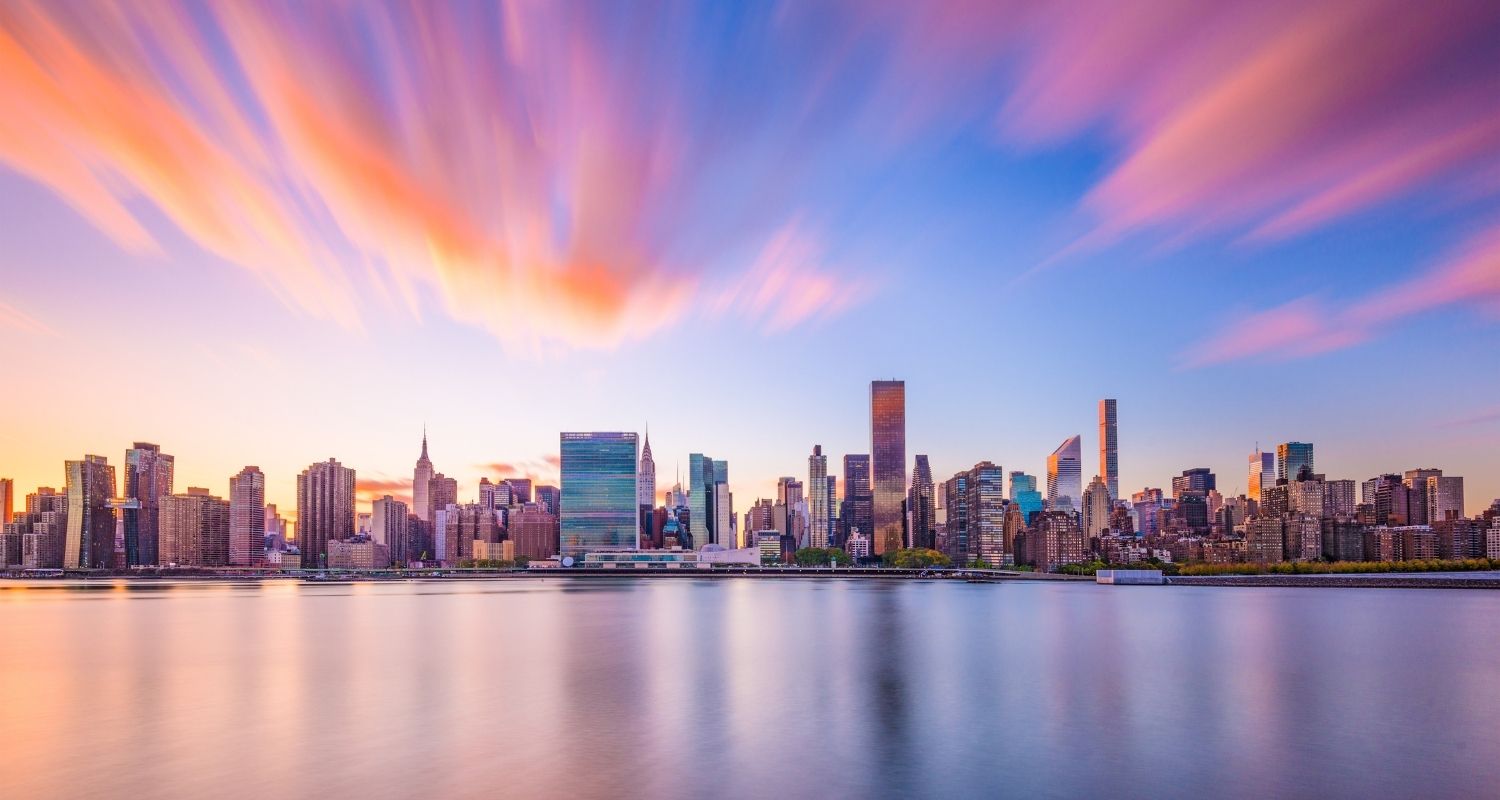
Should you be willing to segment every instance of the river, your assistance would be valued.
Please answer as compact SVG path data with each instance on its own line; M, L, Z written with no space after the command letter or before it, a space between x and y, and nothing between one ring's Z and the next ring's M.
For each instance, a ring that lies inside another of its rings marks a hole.
M816 580L537 580L316 583L0 584L0 797L267 798L711 797L716 798L931 797L1479 797L1500 793L1500 591L1098 586L1090 584Z

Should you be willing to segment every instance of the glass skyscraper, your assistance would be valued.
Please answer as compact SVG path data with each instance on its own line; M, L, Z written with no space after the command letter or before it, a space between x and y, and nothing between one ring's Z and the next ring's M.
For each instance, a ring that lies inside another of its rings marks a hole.
M1010 482L1009 491L1011 501L1023 512L1026 524L1030 525L1034 515L1043 510L1043 496L1037 488L1036 477L1020 471L1012 471L1010 475Z
M1047 459L1047 504L1050 509L1078 511L1081 501L1082 486L1081 475L1081 450L1080 437L1075 435L1062 443Z
M636 549L638 544L638 434L618 432L565 432L560 435L561 502L560 529L560 555L577 559L589 552Z
M857 532L868 539L872 532L873 501L871 493L871 481L870 456L863 454L857 455L845 455L843 460L844 488L843 530L840 539L840 546Z
M903 546L904 518L902 508L907 488L905 453L905 404L904 381L872 381L870 397L871 443L871 475L873 506L872 554L878 555L899 549Z
M137 441L125 454L122 496L139 501L133 506L122 507L126 561L130 566L159 564L158 549L160 518L159 499L173 494L174 470L173 456L162 453L157 445Z
M1248 461L1249 468L1248 472L1247 495L1249 499L1260 502L1262 490L1274 486L1276 481L1276 458L1274 453L1257 451L1250 454Z
M1295 480L1304 465L1311 473L1316 473L1314 462L1314 447L1312 443L1294 442L1286 442L1277 446L1276 457L1276 475L1277 479Z

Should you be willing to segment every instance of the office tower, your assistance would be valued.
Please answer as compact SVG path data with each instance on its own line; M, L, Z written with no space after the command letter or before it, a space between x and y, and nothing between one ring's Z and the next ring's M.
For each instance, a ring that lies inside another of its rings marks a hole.
M1372 506L1375 524L1403 526L1410 524L1411 514L1410 500L1413 493L1405 484L1401 476L1393 474L1385 474L1369 480L1362 485L1363 503Z
M969 520L967 510L969 472L958 472L944 483L944 502L947 520L945 532L947 547L943 552L957 565L968 565L971 561L968 528Z
M174 468L174 456L161 453L158 445L136 441L126 452L123 473L122 497L135 499L140 502L121 509L124 526L126 561L130 566L158 564L157 544L159 521L159 499L173 493Z
M1180 476L1172 477L1172 488L1173 496L1180 499L1184 494L1190 493L1205 496L1211 491L1216 490L1216 478L1209 468L1200 467L1184 470Z
M1314 448L1312 443L1294 442L1286 442L1277 446L1276 455L1276 479L1294 480L1304 467L1310 472L1316 472L1314 460Z
M813 451L809 458L809 476L807 486L810 521L810 547L827 548L830 542L827 485L827 457L823 454L821 445L814 445Z
M871 482L871 468L870 455L845 455L843 461L844 486L843 493L844 508L841 541L846 540L855 531L863 534L868 542L873 525L873 500Z
M1035 514L1043 510L1044 504L1043 497L1037 488L1036 477L1020 471L1012 471L1010 475L1009 495L1011 500L1021 511L1028 526Z
M1100 460L1099 473L1103 479L1111 498L1119 498L1118 473L1118 441L1117 418L1117 400L1107 398L1099 400L1099 432Z
M311 465L297 477L297 540L301 554L303 567L316 568L325 564L328 541L350 538L355 532L356 473L333 459Z
M414 552L410 535L410 510L407 504L387 494L371 503L371 537L377 544L386 545L391 561L397 565L402 565L421 556L419 552Z
M1264 489L1275 485L1277 474L1277 462L1275 453L1258 451L1251 453L1248 460L1248 469L1247 498L1258 502L1262 499L1261 494Z
M533 487L531 478L508 478L503 480L503 483L509 486L511 505L518 505L533 502Z
M872 555L879 555L900 549L903 545L904 518L902 504L907 490L905 436L905 393L903 381L872 381L870 393L872 513Z
M424 427L420 457L416 463L413 475L413 487L412 492L413 510L423 522L431 521L434 507L429 495L429 484L434 474L433 465L428 454L427 440Z
M185 494L169 495L160 499L161 520L159 544L159 556L162 565L215 567L228 564L231 503L212 495L204 488L190 487Z
M483 508L476 503L470 504L450 503L434 511L434 528L435 536L434 555L439 561L450 564L475 557L475 543L498 544L501 540L504 530L501 523L499 510ZM631 459L632 487L635 467L634 455L632 451ZM634 517L632 501L632 518Z
M526 503L511 514L508 533L514 544L514 553L516 558L537 559L546 559L558 554L559 536L558 518L535 503Z
M7 478L0 478L0 524L8 524L13 522L14 513L13 506L14 480Z
M1433 524L1454 518L1462 518L1464 514L1464 478L1457 476L1444 476L1440 474L1427 477L1425 489L1426 502L1429 524Z
M481 478L478 489L478 502L480 506L493 510L507 508L516 503L512 485L509 481L490 482L488 478Z
M1408 525L1425 525L1437 519L1430 516L1428 506L1428 479L1442 476L1442 470L1431 468L1421 468L1406 471L1403 476L1403 482L1408 491Z
M965 494L963 505L966 518L964 527L967 545L966 563L980 561L991 566L1001 566L1005 561L1004 538L1004 525L1007 507L1004 497L1004 473L1002 468L988 461L978 463L966 473L963 483Z
M544 511L555 516L559 516L561 507L561 492L558 487L549 485L537 485L535 489L535 501Z
M759 499L745 513L744 531L747 541L746 546L752 546L754 542L754 537L757 532L769 530L774 530L775 520L775 505L771 500Z
M560 555L578 559L588 552L637 549L638 541L637 503L638 487L637 435L633 433L607 432L565 432L560 435L561 476ZM711 465L707 474L712 477Z
M928 456L920 454L915 456L912 481L907 500L910 540L910 547L931 549L935 547L934 487Z
M825 481L825 508L829 547L839 547L841 544L839 538L837 485L838 480L836 475L827 475Z
M67 527L65 538L63 565L68 568L101 568L111 566L114 548L114 519L108 503L115 495L115 478L114 469L103 456L86 455L83 460L66 462Z
M1081 479L1081 438L1075 435L1064 441L1047 459L1047 507L1052 510L1070 510L1076 512L1081 501L1082 484Z
M713 543L730 546L732 532L726 527L719 527L719 520L730 519L717 508L718 486L723 485L727 494L728 476L728 466L726 460L711 460L714 491L711 497L711 512L710 529Z
M265 539L265 476L256 466L247 466L230 478L228 563L237 566L254 566L264 562Z
M713 541L712 527L715 516L713 506L715 478L714 460L700 453L691 453L689 457L689 475L688 506L690 513L691 532L695 549L700 549Z
M1288 508L1290 512L1321 518L1326 515L1325 503L1328 492L1321 475L1310 475L1304 472L1302 480L1290 481L1285 485L1288 491Z
M1092 539L1103 535L1108 529L1113 497L1101 476L1096 476L1084 490L1082 497L1082 528L1085 539Z
M1246 560L1251 562L1270 563L1280 563L1285 558L1286 526L1283 515L1268 515L1262 514L1249 519L1245 525Z
M266 504L264 512L264 528L266 539L266 549L284 551L289 537L285 521L280 517L276 504Z
M733 528L733 499L727 482L716 482L714 486L714 501L713 506L716 517L713 529L716 543L728 549L734 549L738 544L734 541Z

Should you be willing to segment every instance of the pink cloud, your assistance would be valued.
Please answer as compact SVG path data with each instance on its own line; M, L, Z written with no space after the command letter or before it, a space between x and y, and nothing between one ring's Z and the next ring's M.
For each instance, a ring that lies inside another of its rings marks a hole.
M834 316L860 301L869 291L866 281L824 265L824 245L798 222L790 222L768 240L749 268L714 297L710 307L717 314L734 314L760 325L769 333L787 330L808 320Z
M0 327L6 327L27 333L50 336L55 336L56 332L48 326L30 315L0 301Z
M1249 358L1289 358L1306 357L1359 344L1375 336L1379 330L1418 314L1453 306L1468 306L1492 313L1500 309L1500 222L1471 237L1435 265L1411 278L1377 290L1342 307L1333 309L1313 298L1304 298L1236 320L1212 337L1182 355L1181 365L1190 369Z

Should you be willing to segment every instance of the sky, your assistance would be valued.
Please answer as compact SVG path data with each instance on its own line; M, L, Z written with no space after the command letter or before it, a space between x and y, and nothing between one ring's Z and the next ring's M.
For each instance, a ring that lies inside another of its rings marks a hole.
M97 452L117 465L133 441L156 442L176 457L177 483L227 492L228 477L249 463L267 471L268 500L293 510L297 472L330 456L357 470L364 497L406 493L425 425L433 461L472 499L480 476L555 480L559 430L649 430L663 489L692 451L728 460L737 511L773 491L778 475L807 476L807 455L820 443L838 473L842 454L868 452L870 379L906 380L908 455L927 453L939 480L982 460L1037 474L1059 442L1082 433L1086 479L1096 470L1098 398L1118 398L1121 488L1161 487L1186 467L1213 467L1226 494L1244 491L1247 454L1285 440L1314 441L1320 472L1357 479L1423 466L1465 476L1470 514L1500 495L1500 4L1456 0L1417 10L1408 2L1015 2L555 3L36 3L0 2L0 412L0 475L17 479L16 495L63 482L63 460Z

